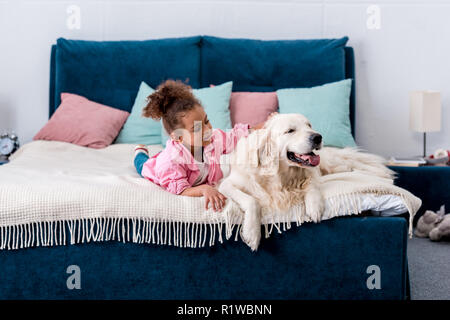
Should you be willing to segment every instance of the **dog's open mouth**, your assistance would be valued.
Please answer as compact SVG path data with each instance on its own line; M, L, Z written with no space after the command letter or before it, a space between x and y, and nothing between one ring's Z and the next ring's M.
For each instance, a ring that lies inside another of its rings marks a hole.
M320 156L315 154L316 153L312 152L305 154L299 154L294 152L288 151L287 154L287 158L291 161L304 166L313 166L311 167L317 166L320 162Z

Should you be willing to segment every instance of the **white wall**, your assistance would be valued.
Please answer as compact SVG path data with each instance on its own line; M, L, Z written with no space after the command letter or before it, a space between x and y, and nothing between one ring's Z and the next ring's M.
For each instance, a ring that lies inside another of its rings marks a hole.
M426 1L388 0L380 1L350 0L234 1L230 0L216 1L88 1L37 1L0 0L0 129L12 129L18 134L22 144L30 141L34 135L47 121L50 46L58 37L97 40L149 39L153 38L186 36L202 34L229 37L243 37L265 39L294 39L350 36L349 44L355 48L357 84L356 139L358 144L369 151L386 156L420 154L422 149L422 134L408 131L408 91L420 89L434 89L442 92L443 110L443 128L441 132L428 134L429 153L439 147L450 148L450 128L446 125L450 119L450 1ZM73 3L81 8L81 29L70 30L66 24L69 15L66 10ZM380 9L380 29L369 29L367 8L375 3Z

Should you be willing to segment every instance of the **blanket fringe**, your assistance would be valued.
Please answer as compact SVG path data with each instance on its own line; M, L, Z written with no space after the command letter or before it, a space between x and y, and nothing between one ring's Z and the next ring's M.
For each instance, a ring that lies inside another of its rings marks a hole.
M217 218L209 223L170 221L159 218L148 217L144 218L102 217L66 220L35 222L14 225L0 226L0 251L5 249L12 250L33 247L75 244L104 241L116 241L153 244L195 248L204 247L209 237L209 246L214 246L216 241L223 243L224 236L228 241L235 234L234 240L238 242L238 237L241 233L241 229L243 217L242 213L234 212L226 214L224 218ZM270 236L274 228L280 233L287 230L291 229L291 222L296 222L297 226L312 220L306 215L304 204L301 204L284 213L267 213L262 225L266 239ZM351 193L334 196L326 199L331 211L330 218L347 215L355 215L361 213L361 203L357 193ZM400 195L410 214L409 236L412 237L412 223L414 214L417 210L410 204L405 196Z
M12 250L32 247L49 246L56 246L70 244L80 244L92 242L112 241L155 244L160 245L166 245L187 248L196 248L215 245L217 241L223 244L223 234L228 240L236 230L235 242L238 240L239 224L235 223L231 224L218 220L211 223L203 223L170 221L154 218L97 217L91 218L70 220L46 221L4 226L0 226L0 250Z
M351 193L345 193L326 198L329 205L328 209L332 212L329 218L332 218L360 214L363 210L360 195L362 193L355 192ZM270 219L270 230L269 227L269 223L264 223L265 238L268 238L272 233L274 226L279 233L291 229L291 221L295 221L297 227L304 223L313 221L306 215L304 203L302 203L282 215L278 214L278 222L274 221L277 214L272 211L269 217ZM418 208L414 208L408 200L403 194L398 194L401 198L409 214L409 227L408 232L409 238L412 238L412 229L414 214L417 212ZM376 194L384 194L386 193L378 192L372 189L371 193Z

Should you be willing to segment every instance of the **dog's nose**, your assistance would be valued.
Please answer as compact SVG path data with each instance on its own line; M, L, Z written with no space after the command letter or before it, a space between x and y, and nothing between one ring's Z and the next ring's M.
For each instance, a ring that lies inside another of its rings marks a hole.
M315 133L310 136L310 140L313 147L314 148L319 147L322 141L322 136L320 134L316 133Z

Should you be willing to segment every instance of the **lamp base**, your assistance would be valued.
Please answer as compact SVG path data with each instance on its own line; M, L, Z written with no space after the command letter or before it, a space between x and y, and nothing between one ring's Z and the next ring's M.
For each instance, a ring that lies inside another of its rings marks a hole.
M423 132L423 158L426 158L426 132Z

